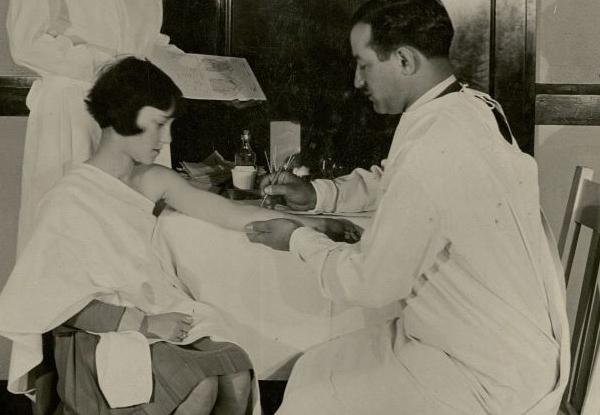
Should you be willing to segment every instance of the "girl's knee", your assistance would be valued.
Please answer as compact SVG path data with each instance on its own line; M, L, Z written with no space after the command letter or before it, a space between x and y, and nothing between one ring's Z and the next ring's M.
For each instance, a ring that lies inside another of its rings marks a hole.
M219 394L223 393L223 394L231 396L247 396L250 390L252 377L249 370L228 375L219 376Z
M252 381L252 377L249 371L236 373L231 375L225 375L219 376L219 388L217 402L211 415L240 415L245 414L250 402L250 396Z
M219 385L217 377L210 377L202 380L190 393L186 399L182 402L174 413L174 415L209 415L211 410L217 401Z
M205 390L207 393L216 394L218 391L219 385L219 381L217 376L212 376L214 377L208 377L203 380L198 384L197 388L201 388Z

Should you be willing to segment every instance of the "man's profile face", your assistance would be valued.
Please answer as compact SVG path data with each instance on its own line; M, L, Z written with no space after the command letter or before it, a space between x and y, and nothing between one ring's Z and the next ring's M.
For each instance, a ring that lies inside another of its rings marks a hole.
M403 111L402 102L402 90L399 84L401 80L399 76L399 68L395 59L391 58L384 61L380 61L375 51L369 45L371 38L371 26L363 23L358 23L353 28L350 35L350 39L353 55L356 61L356 66L354 84L357 89L361 89L373 104L373 107L376 112L382 114L397 114Z

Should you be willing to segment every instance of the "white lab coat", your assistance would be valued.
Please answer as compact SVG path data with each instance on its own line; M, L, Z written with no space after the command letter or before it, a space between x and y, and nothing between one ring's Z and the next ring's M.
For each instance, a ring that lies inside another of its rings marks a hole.
M89 158L100 136L100 128L86 110L84 100L99 68L116 56L123 54L148 56L156 43L168 43L168 37L159 35L162 22L162 0L11 0L8 8L7 25L11 54L16 63L29 68L41 75L41 79L35 81L27 98L27 105L30 111L27 128L23 163L21 205L20 209L18 253L30 237L32 220L41 197L71 168Z
M536 165L533 159L503 139L488 104L489 97L466 89L434 99L435 93L413 105L401 118L384 169L360 170L341 180L315 183L319 199L317 209L343 211L377 206L374 219L357 245L335 243L309 228L300 228L293 233L289 249L310 264L315 271L324 296L338 302L377 308L398 300L402 308L401 317L380 328L372 328L351 334L309 351L294 368L279 415L320 414L547 414L556 413L568 374L568 340L562 271L552 260L552 241L548 241L541 222Z

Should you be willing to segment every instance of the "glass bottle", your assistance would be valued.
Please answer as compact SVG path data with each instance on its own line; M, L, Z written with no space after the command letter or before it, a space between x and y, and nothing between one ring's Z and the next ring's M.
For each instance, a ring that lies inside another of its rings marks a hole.
M250 136L249 130L243 130L241 137L241 146L238 150L235 155L235 166L256 166L256 153L252 150L250 142L251 134Z

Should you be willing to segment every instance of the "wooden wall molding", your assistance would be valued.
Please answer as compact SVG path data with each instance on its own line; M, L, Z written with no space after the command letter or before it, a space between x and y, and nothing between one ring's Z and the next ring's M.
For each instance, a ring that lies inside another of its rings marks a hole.
M29 111L25 103L27 95L31 86L38 77L32 76L0 76L0 116L27 116Z
M553 94L537 94L535 102L535 125L570 125L593 126L600 126L600 94L593 95Z
M535 86L535 125L565 125L600 126L600 84L557 84L537 83Z
M535 88L536 94L559 95L600 95L600 84L556 84L536 83Z

